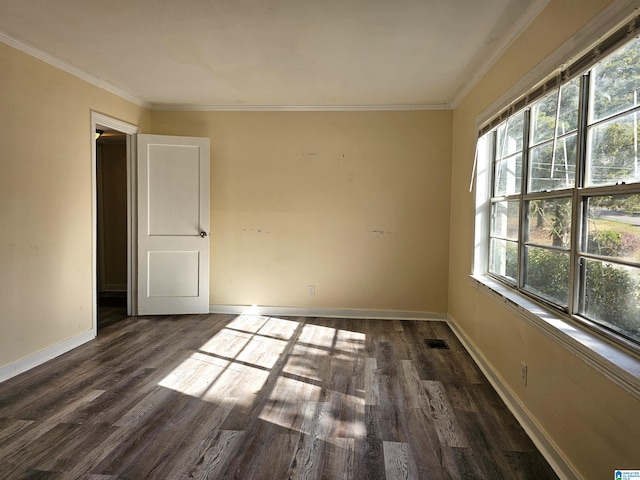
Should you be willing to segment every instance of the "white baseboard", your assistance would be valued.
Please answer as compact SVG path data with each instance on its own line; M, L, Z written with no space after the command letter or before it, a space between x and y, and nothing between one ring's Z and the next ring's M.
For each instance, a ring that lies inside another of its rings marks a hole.
M455 321L451 316L447 314L447 323L488 380L536 446L559 477L564 480L577 480L581 478L569 462L558 449L552 440L537 423L526 408L503 381L499 374L492 369L491 365L473 343L457 325Z
M290 316L313 317L337 318L372 319L393 320L419 320L442 321L446 321L446 314L441 313L406 311L371 310L351 309L341 309L319 308L265 306L219 305L209 305L209 312L217 314L252 314L270 316Z
M95 330L90 330L57 344L17 361L4 366L0 368L0 383L20 374L30 369L40 365L81 345L95 338L96 334Z

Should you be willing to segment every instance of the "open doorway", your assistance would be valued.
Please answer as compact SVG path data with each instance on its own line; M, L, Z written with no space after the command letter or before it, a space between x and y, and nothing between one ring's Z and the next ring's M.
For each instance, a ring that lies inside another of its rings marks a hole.
M93 257L93 325L94 333L124 317L137 314L136 295L136 228L137 224L136 209L136 191L135 146L138 127L92 111L91 118L92 163L93 235L92 245Z
M97 259L96 270L97 276L98 330L118 321L127 316L128 268L127 259L127 191L128 187L127 166L127 134L107 129L98 129L96 143L97 228Z

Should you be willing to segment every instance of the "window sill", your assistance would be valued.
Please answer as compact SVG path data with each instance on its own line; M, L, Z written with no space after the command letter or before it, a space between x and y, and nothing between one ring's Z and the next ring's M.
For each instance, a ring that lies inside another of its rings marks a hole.
M597 333L578 325L568 317L544 307L527 297L491 278L483 275L471 275L470 277L476 289L495 298L517 313L525 320L607 377L636 398L640 400L640 358L624 348L613 343Z

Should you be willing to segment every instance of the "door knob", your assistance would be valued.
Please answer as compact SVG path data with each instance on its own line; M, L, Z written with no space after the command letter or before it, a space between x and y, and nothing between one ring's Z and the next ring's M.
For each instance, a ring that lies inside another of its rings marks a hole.
M204 238L207 236L207 232L203 231L201 231L200 234L201 237Z

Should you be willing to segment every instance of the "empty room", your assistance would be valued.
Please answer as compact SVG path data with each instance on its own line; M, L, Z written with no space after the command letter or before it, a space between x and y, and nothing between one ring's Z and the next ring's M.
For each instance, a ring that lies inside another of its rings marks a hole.
M640 4L633 0L328 0L215 0L107 2L63 0L0 0L0 479L460 479L640 479L640 161L638 157L640 70Z

